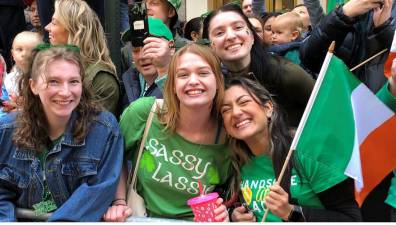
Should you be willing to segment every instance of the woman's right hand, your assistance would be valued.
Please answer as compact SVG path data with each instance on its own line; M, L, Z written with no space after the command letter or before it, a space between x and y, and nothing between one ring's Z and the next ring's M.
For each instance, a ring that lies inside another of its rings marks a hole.
M243 206L241 206L234 209L231 216L231 220L234 222L256 222L256 218L252 212L247 212L246 208Z
M132 209L126 205L114 205L110 207L104 215L103 218L104 221L109 222L125 222L128 217L132 215Z

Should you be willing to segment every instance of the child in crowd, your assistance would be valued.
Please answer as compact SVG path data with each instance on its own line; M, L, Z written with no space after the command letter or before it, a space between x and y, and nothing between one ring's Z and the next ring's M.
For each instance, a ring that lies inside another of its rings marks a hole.
M27 31L23 31L15 37L13 42L11 51L12 57L15 63L10 73L6 74L3 78L1 99L3 103L3 106L1 110L0 115L10 111L14 110L16 106L16 99L18 95L17 84L19 78L23 73L27 71L29 58L30 58L32 50L39 44L42 42L42 36L38 33Z
M299 53L299 47L301 44L301 33L303 29L303 23L301 17L297 13L293 12L288 12L283 14L276 17L272 23L271 30L272 28L272 40L273 46L271 46L270 51L282 56L299 65L300 64Z
M310 17L308 13L307 7L303 4L298 4L300 5L296 5L294 9L292 11L296 13L301 17L303 24L303 30L301 35L303 39L304 38L307 37L312 29L311 24Z

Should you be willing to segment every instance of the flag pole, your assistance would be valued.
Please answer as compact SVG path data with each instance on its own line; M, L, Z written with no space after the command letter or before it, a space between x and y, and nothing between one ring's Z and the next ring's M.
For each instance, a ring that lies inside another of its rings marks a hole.
M335 41L332 41L332 42L329 48L321 68L320 72L315 84L308 102L303 114L302 118L300 122L294 137L289 151L286 157L285 161L283 165L280 173L276 181L277 184L281 183L284 173L291 158L292 154L295 149L304 127L308 118L308 116L312 108L320 87L323 81L325 75L327 71L328 66L333 55L334 50L335 46ZM268 208L267 206L267 211L266 209L262 219L261 222L265 222L269 212Z
M369 58L360 63L351 69L350 68L350 72L352 72L357 69L364 65L365 64L378 56L382 54L388 50L387 48L386 48L382 50Z
M312 108L320 87L322 84L323 80L328 68L328 66L333 55L334 50L335 46L335 42L333 41L330 46L327 53L325 58L321 69L317 79L306 107L303 114L302 118L297 129L291 145L290 149L295 150L303 129L307 121L308 117L309 114Z

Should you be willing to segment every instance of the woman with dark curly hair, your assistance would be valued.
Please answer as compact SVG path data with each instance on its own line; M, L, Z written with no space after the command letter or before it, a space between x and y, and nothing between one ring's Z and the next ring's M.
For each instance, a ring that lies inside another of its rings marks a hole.
M239 180L233 183L238 185L246 205L234 209L231 217L233 221L261 221L266 210L270 210L266 221L289 221L293 222L316 221L361 221L360 211L354 197L354 181L346 176L329 179L334 171L325 170L319 163L300 156L298 151L293 152L292 159L288 165L281 183L275 182L280 172L289 150L292 139L281 110L269 92L259 84L244 77L236 77L227 80L225 93L221 111L225 128L231 139L230 144L232 149L233 161L238 169L235 178Z

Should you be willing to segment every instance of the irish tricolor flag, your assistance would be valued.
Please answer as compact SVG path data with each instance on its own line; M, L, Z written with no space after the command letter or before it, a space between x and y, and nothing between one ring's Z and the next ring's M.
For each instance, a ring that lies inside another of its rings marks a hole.
M356 188L356 199L360 206L370 191L381 182L383 178L396 168L396 118L393 112L374 95L365 85L358 81L341 60L328 53L314 89L297 131L291 147L314 160L319 161L328 166L335 175L342 173L354 179Z

